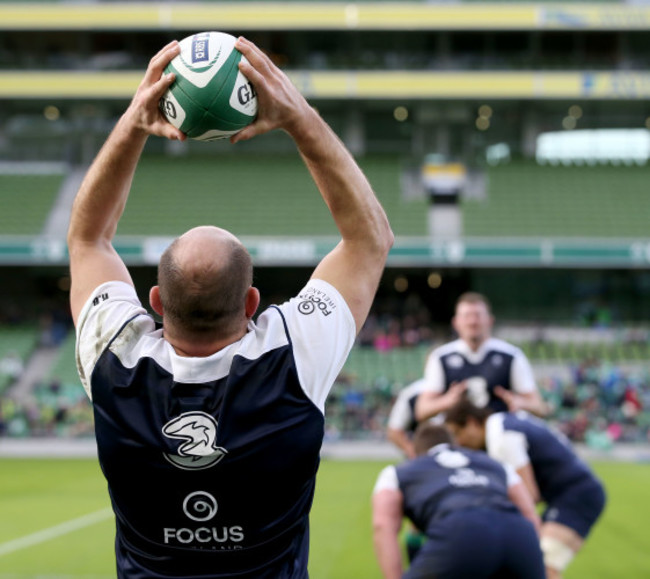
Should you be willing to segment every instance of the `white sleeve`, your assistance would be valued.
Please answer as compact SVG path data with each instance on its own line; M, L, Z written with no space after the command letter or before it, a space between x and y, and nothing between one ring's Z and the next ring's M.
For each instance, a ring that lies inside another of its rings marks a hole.
M390 412L388 419L387 426L392 429L397 430L405 430L410 425L413 418L413 414L409 406L409 398L408 393L403 390L398 396Z
M311 279L298 296L283 304L280 308L285 318L292 346L299 379L303 389L316 406L323 411L325 400L335 380L343 367L356 338L356 325L350 309L341 294L330 284L322 280Z
M528 464L530 460L527 450L528 446L526 436L522 433L511 430L505 430L503 427L503 414L498 413L489 416L486 422L486 445L489 456L501 462L512 466L516 470Z
M97 361L112 339L126 322L137 315L146 314L146 310L142 306L133 287L127 283L115 281L111 281L101 285L94 291L83 307L77 321L76 336L76 359L77 369L83 386L88 396L92 398L91 393L90 378Z
M502 463L504 468L506 472L507 486L509 487L513 486L522 482L522 480L515 470L511 465L506 463Z
M438 393L443 393L445 389L445 377L442 363L438 355L434 350L428 357L425 366L424 379L426 383L423 389L425 391L430 391Z
M382 470L379 475L373 490L373 495L382 490L399 490L399 485L395 466L389 465Z
M515 355L511 366L510 381L512 391L522 394L536 391L537 389L536 383L531 365L525 355L520 350L517 355Z

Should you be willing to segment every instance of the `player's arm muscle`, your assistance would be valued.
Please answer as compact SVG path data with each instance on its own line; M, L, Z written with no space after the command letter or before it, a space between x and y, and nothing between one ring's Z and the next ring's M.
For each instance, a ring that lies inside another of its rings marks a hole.
M260 111L256 120L233 137L232 142L246 140L275 128L282 128L293 138L306 165L332 215L341 235L341 241L318 265L312 277L324 280L334 286L344 298L354 318L358 332L365 321L376 291L394 237L385 213L366 178L348 151L331 129L308 103L282 71L278 69L262 51L246 39L239 38L236 45L248 61L241 60L239 67L256 88Z
M385 213L364 174L339 139L312 109L313 120L310 130L297 131L294 135L300 152L334 219L342 238L338 245L322 260L313 273L313 277L327 281L337 288L349 306L359 331L364 323L373 300L393 239L393 235Z
M395 428L388 427L386 432L387 434L387 438L400 449L403 451L407 458L414 458L416 457L414 446L407 434L404 430Z
M403 514L403 501L402 494L399 490L383 489L373 495L373 539L375 550L383 576L387 579L401 579L403 564L398 537L402 522Z
M539 488L537 484L532 465L529 463L521 467L516 470L517 473L521 478L529 492L535 503L541 502L541 498Z
M171 138L184 139L182 133L164 121L157 107L160 97L174 79L170 76L162 76L163 68L179 51L178 43L173 42L168 45L152 58L146 73L130 106L121 118L89 169L73 204L67 237L72 281L70 297L72 314L75 325L83 306L95 288L107 281L122 281L132 284L128 270L113 247L112 242L127 199L137 164L149 134L155 134Z
M522 481L508 487L508 493L509 497L518 508L522 515L532 523L538 533L541 526L541 520L535 508L535 503L527 487Z

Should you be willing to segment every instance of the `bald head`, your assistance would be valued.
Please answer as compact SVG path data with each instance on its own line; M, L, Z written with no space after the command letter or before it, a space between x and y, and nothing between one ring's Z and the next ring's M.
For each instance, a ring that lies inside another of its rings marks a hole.
M162 255L158 270L158 283L165 321L186 334L228 334L245 316L245 305L247 290L252 284L252 263L249 253L237 238L226 230L210 226L203 226L192 229L174 241Z

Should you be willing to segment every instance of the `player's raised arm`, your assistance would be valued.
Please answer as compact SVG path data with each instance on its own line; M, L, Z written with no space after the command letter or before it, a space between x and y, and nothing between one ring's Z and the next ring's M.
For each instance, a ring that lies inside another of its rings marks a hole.
M144 77L129 107L119 121L89 169L73 204L68 233L68 244L72 282L70 295L72 315L75 324L83 306L93 290L103 283L109 281L121 281L131 283L130 275L111 243L114 236L128 196L135 170L147 138L151 134L182 140L185 135L164 120L158 108L159 99L173 81L173 75L162 76L164 68L179 51L178 43L174 40L152 58Z
M239 38L236 46L250 62L240 62L240 69L256 88L259 108L257 120L232 138L233 142L247 139L275 128L282 128L293 138L336 223L342 239L335 249L323 259L314 272L312 277L324 280L336 287L346 301L354 317L358 332L364 323L376 291L394 237L385 214L365 176L341 141L302 96L283 72L279 70L261 50L247 40Z

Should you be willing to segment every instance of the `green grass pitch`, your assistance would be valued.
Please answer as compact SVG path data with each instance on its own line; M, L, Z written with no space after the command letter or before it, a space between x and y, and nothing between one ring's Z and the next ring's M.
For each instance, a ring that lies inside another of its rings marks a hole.
M109 511L105 483L95 460L75 459L69 460L0 459L0 579L107 579L115 577L113 558L113 541L114 525ZM372 549L370 518L370 493L378 472L385 463L368 461L349 462L324 460L321 467L311 521L311 545L310 574L313 579L375 579L380 577ZM650 577L650 559L645 528L650 497L650 465L602 462L592 465L605 482L609 501L605 512L582 551L576 558L565 575L565 579L617 579L621 577L632 579Z

